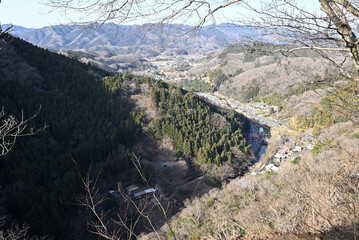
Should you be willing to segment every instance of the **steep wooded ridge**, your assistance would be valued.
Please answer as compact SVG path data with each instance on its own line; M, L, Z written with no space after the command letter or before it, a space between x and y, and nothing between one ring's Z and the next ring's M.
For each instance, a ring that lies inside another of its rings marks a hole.
M105 181L100 186L101 196L120 181L125 184L142 183L131 161L130 151L141 152L140 141L144 142L147 146L168 136L172 139L176 155L173 165L184 162L183 157L188 163L188 173L183 175L184 179L183 186L190 184L195 176L206 174L207 170L199 170L201 164L208 168L213 164L220 168L225 164L229 173L209 176L210 183L217 185L229 177L234 177L245 170L249 164L251 152L245 138L249 124L246 118L235 113L222 112L193 93L172 85L145 77L122 74L114 75L92 66L40 48L17 38L5 36L5 42L1 42L0 67L0 104L9 113L19 117L23 108L25 116L30 116L41 107L39 114L32 122L30 127L42 126L45 122L49 127L37 135L19 140L13 150L1 159L0 182L1 215L6 217L4 229L12 224L26 222L29 226L31 234L45 235L58 239L76 239L80 237L91 238L86 232L86 220L91 219L84 209L79 209L74 203L83 195L83 189L74 160L78 165L82 175L92 166L91 176L96 178L96 173L102 171ZM171 195L176 187L170 178L161 179L161 174L171 172L173 168L163 168L160 172L156 168L158 159L151 157L144 157L141 163L149 176L154 175L148 182L153 186L168 185L163 188L164 194ZM101 209L121 208L126 206L105 202ZM188 190L185 196L181 192L181 201L192 195L198 195L198 190ZM146 103L150 108L140 107L134 99L154 101ZM149 148L153 153L162 152L159 146ZM222 118L223 126L213 121L213 117ZM156 113L155 119L148 118L150 110ZM203 189L210 189L211 186L202 183ZM137 231L142 231L144 227L139 224ZM197 170L192 169L193 164Z
M6 217L10 223L16 219L19 223L27 221L33 234L52 236L56 239L68 239L72 231L68 222L70 217L75 213L74 200L75 193L80 193L82 188L72 159L77 162L82 170L87 169L91 163L96 168L100 163L104 169L109 168L113 171L122 173L129 169L129 159L125 152L116 153L116 165L107 157L117 149L119 144L129 147L141 132L140 126L136 123L135 114L129 114L130 109L122 103L119 86L110 92L102 78L108 73L65 57L39 48L16 38L7 38L7 43L1 43L0 104L9 113L19 117L20 111L24 109L25 116L31 116L41 106L40 114L36 117L32 123L35 127L47 123L49 127L36 136L18 140L17 147L1 160L0 178L2 206L1 215ZM124 81L119 77L118 82Z

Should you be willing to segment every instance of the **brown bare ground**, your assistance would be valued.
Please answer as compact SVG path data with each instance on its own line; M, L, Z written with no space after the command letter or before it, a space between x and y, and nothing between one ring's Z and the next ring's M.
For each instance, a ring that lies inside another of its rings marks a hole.
M146 114L146 119L150 120L149 121L157 119L159 116L157 112L155 104L152 101L150 97L142 94L137 94L135 95L131 95L130 98L132 102L134 102L136 111L137 110L143 110Z
M262 231L257 233L251 234L246 235L243 237L232 238L232 240L325 240L329 239L325 237L320 234L307 233L301 234L283 233L271 231L265 230L267 231Z
M350 123L339 123L323 131L318 140L328 144L315 156L309 151L301 152L301 161L297 164L292 163L290 158L279 167L279 172L253 176L248 175L231 181L220 191L212 191L187 203L185 208L179 215L179 220L173 220L173 226L177 234L177 239L199 238L208 239L242 239L246 240L259 239L297 239L301 240L338 239L355 239L358 217L357 205L359 201L358 192L359 180L356 175L359 170L359 140L354 134L359 130Z
M217 113L213 113L210 118L210 123L215 127L220 130L223 130L221 129L229 127L231 126L229 122L221 115Z
M294 95L290 97L290 98L286 100L286 109L290 109L291 111L291 115L298 117L299 116L307 116L311 115L315 106L318 106L321 99L326 94L326 90L319 90L315 91L309 91L299 96Z
M290 87L294 86L296 87L300 84L313 81L314 78L318 75L323 76L325 68L325 63L322 61L304 57L299 57L297 58L288 58L283 60L279 63L273 63L261 66L261 59L258 60L257 67L252 68L248 66L248 69L243 68L244 72L232 78L233 79L232 83L228 82L221 87L221 89L225 89L227 84L231 88L241 89L241 87L251 85L254 79L260 87L262 93L272 93L270 92L284 93L288 91Z

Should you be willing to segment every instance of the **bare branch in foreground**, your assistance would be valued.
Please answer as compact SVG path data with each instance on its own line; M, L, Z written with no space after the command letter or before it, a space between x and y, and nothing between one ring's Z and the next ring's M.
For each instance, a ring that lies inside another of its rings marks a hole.
M29 127L29 122L35 118L36 118L39 113L41 109L41 104L36 113L31 117L26 119L22 110L20 119L17 119L15 116L11 115L6 116L6 114L3 107L0 113L0 119L2 123L0 127L0 156L6 155L14 146L18 137L21 137L35 135L47 127L46 123L42 128L34 129L33 127Z
M9 32L13 27L13 26L11 23L10 26L4 30L3 31L0 24L0 36L2 36L4 34Z
M167 225L173 234L174 239L177 239L172 229L167 216L167 212L155 192L141 199L137 199L124 192L120 191L119 193L122 197L123 203L118 207L107 210L104 209L103 205L108 198L106 198L105 194L100 192L98 187L99 179L99 174L93 181L90 176L91 169L91 165L85 176L82 176L80 169L76 162L74 161L83 186L84 186L85 194L82 198L78 198L75 204L76 205L87 208L93 217L87 223L88 232L104 239L114 240L139 238L135 231L140 219L145 219L149 226L149 230L155 233L158 239L161 239L160 233L157 231L151 218L151 214L155 207L157 207L166 220ZM139 158L133 153L133 160L136 170L147 187L149 187L149 184L142 169Z

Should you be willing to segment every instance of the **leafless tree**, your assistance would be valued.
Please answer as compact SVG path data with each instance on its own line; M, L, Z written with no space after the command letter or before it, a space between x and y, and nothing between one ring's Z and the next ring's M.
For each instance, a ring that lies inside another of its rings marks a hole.
M6 29L2 29L1 24L0 25L0 37L5 34L9 32L13 29L13 25L11 23ZM0 4L1 2L1 0L0 0Z
M31 237L30 236L28 232L29 228L27 225L24 225L20 226L16 225L12 227L4 230L0 229L0 239L3 240L42 240L46 239L46 237L42 237L40 238L35 236Z
M351 70L345 65L347 58L351 58L354 66L359 70L358 39L355 33L357 30L359 21L358 1L336 0L323 0L313 1L313 6L306 6L295 0L273 0L269 1L263 1L260 7L255 8L247 3L245 4L248 9L254 12L254 17L240 21L262 30L260 38L278 42L282 45L286 43L292 45L284 49L276 50L284 52L292 52L302 50L311 50L316 52L326 59L330 64L338 69L341 74L351 79L355 78Z
M47 126L46 124L41 127L36 129L29 126L30 121L36 118L41 109L41 105L36 113L32 116L26 119L22 110L20 118L17 118L13 115L7 115L3 107L0 113L1 126L0 124L0 156L3 156L10 152L14 146L18 137L22 137L27 136L34 135L45 129Z
M34 129L33 127L29 127L29 122L35 118L41 110L41 105L37 112L31 117L26 119L22 110L21 112L21 116L19 119L12 115L7 115L3 107L0 113L0 119L2 122L0 126L0 157L5 155L11 151L15 144L18 137L21 137L34 135L43 130L47 127L46 123L42 128ZM42 237L40 238L35 236L31 237L28 232L29 227L25 224L21 226L15 225L12 227L4 229L0 229L0 240L13 240L24 239L22 240L30 239L35 240L42 239L46 239L46 237ZM0 227L4 226L4 221L5 217L0 218Z
M169 228L173 232L169 223L166 210L155 192L141 199L137 200L132 197L125 192L119 192L119 193L124 201L121 203L121 207L116 210L112 209L106 211L103 206L104 202L109 199L102 193L101 193L98 185L99 181L99 175L95 178L91 178L90 174L91 170L91 166L84 177L81 174L79 167L75 161L75 163L83 186L85 190L85 195L82 197L77 199L76 205L86 208L94 217L90 220L87 223L88 232L104 239L114 240L140 238L135 232L135 229L141 219L145 219L149 226L149 230L156 234L157 239L161 238L154 225L151 215L156 207L158 209L165 219ZM136 155L133 154L133 162L137 171L144 182L149 188L149 184L142 169L139 159ZM174 237L176 239L175 234Z
M336 78L347 81L346 86L337 85L336 81L329 81L323 78L318 78L301 83L307 85L325 85L329 95L336 96L333 104L337 106L342 114L355 122L359 115L359 103L355 100L359 94L358 88L359 54L358 48L359 40L356 34L359 28L359 0L317 0L306 6L302 1L294 0L259 0L256 5L253 1L238 0L224 1L208 0L204 1L196 0L181 1L175 0L157 0L153 1L139 0L120 1L94 0L90 1L72 0L46 0L46 4L54 9L61 9L65 15L69 13L81 13L80 23L98 26L106 22L124 23L139 20L156 23L149 27L148 31L155 26L161 27L174 22L189 23L195 26L189 31L198 32L204 24L216 23L220 10L227 8L233 9L233 11L246 9L246 15L239 13L237 18L232 20L235 23L248 26L256 30L256 35L243 37L240 43L247 48L250 52L296 54L301 51L311 51L321 56L326 67ZM264 49L262 42L278 43L274 49ZM347 95L352 103L348 105Z
M13 27L12 23L11 25L6 28L7 29L2 29L1 24L0 27L0 37L6 33L10 32L13 28Z
M114 22L118 23L133 22L139 20L156 23L160 25L177 22L194 24L196 30L200 29L204 24L215 23L221 9L230 8L237 12L240 5L253 13L251 19L238 12L238 18L232 19L234 23L244 24L260 29L258 36L262 36L262 40L276 40L279 44L287 43L298 46L283 50L291 52L304 49L314 50L327 59L334 65L341 68L345 62L344 58L334 59L327 52L342 53L344 57L351 57L355 66L359 69L358 39L355 33L358 29L359 5L358 0L314 0L311 6L306 6L298 0L261 0L259 4L255 4L251 1L238 0L224 1L209 0L205 1L197 0L188 0L184 1L174 0L128 0L124 1L120 0L93 0L89 1L73 0L45 0L43 3L55 10L61 10L65 17L70 13L82 14L78 20L68 19L73 22L87 24L102 24L106 22ZM345 75L352 77L347 71Z
M235 6L244 0L219 1L183 0L156 0L152 1L140 0L113 0L109 1L105 0L93 0L89 1L73 0L45 0L44 4L55 10L61 11L66 18L71 13L81 14L80 19L66 19L72 23L77 23L93 25L102 24L106 22L114 22L121 24L129 22L133 23L136 21L141 20L148 22L156 23L157 26L175 22L188 24L189 20L197 29L208 23L216 23L216 19L215 14L222 9L232 6Z

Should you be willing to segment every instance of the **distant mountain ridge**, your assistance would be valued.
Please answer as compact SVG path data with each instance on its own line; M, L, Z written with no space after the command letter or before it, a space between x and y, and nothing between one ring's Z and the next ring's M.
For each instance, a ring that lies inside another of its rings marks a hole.
M243 26L232 24L224 24L205 26L195 35L191 32L194 26L172 24L159 28L152 24L136 25L117 25L113 23L107 23L100 27L95 29L88 28L84 25L60 25L44 27L39 29L30 29L16 26L12 34L26 41L43 48L58 50L71 50L104 51L120 54L133 53L137 50L130 48L137 47L145 47L158 52L162 52L166 49L182 49L191 51L214 50L241 40L245 36L256 34L257 31L248 26Z
M13 31L12 29L12 33L16 33L14 32L18 33L31 32L37 29L35 28L28 28L20 26L14 26ZM6 29L12 25L8 24L3 24L2 27L3 30Z

